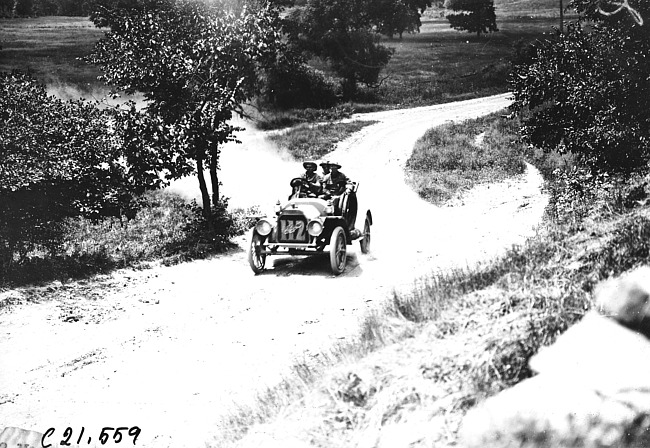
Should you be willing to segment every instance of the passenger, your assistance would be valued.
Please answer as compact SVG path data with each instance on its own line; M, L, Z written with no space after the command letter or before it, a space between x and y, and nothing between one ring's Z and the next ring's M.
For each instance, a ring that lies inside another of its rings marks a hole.
M328 199L335 198L336 202L338 202L338 197L347 191L351 190L352 186L351 182L345 174L338 170L342 167L337 163L329 163L330 173L325 176L323 180L323 193L320 197L324 199Z
M323 180L320 175L316 172L317 166L315 162L308 161L303 163L303 167L305 168L305 172L300 177L307 182L308 186L307 191L304 191L302 197L316 197L322 193L322 186Z
M330 166L329 168L330 163L329 161L325 161L320 163L321 168L323 172L323 176L325 176L330 173Z

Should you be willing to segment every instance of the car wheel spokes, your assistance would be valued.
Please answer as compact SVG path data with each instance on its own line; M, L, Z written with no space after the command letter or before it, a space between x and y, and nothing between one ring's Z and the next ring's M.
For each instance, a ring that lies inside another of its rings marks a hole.
M344 268L345 261L346 257L346 252L344 235L345 234L341 233L338 239L336 253L338 265L341 270Z

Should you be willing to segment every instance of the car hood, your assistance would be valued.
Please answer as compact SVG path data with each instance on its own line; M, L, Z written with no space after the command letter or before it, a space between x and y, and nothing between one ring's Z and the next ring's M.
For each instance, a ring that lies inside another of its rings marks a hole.
M303 214L308 220L314 219L326 215L325 209L328 203L325 200L313 198L303 198L299 199L294 199L281 208L281 215Z

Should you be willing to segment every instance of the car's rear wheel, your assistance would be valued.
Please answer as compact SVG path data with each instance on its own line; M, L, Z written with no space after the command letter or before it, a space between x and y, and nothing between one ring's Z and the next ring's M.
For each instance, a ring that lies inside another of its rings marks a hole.
M339 226L334 229L330 238L330 259L331 269L334 274L337 275L341 274L344 270L346 265L346 238L345 233L342 227Z
M370 229L371 225L368 217L365 218L362 240L361 238L360 242L361 252L365 254L369 253L370 249L371 238L371 234Z
M262 253L265 237L261 236L253 229L248 250L248 258L249 264L251 268L256 275L264 271L265 265L266 255Z

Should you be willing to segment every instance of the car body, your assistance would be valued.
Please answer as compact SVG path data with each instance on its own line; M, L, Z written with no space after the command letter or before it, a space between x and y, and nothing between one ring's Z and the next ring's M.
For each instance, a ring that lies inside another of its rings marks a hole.
M356 240L360 241L362 254L370 250L370 228L372 224L372 215L369 209L361 216L363 231L355 228L358 212L357 192L359 183L350 183L348 189L341 195L326 200L311 194L301 194L301 188L306 189L301 178L292 179L293 194L285 204L276 204L275 216L260 218L251 231L248 250L248 258L251 269L257 274L264 272L266 256L289 255L310 255L324 251L329 245L330 267L335 276L345 271L347 246Z

